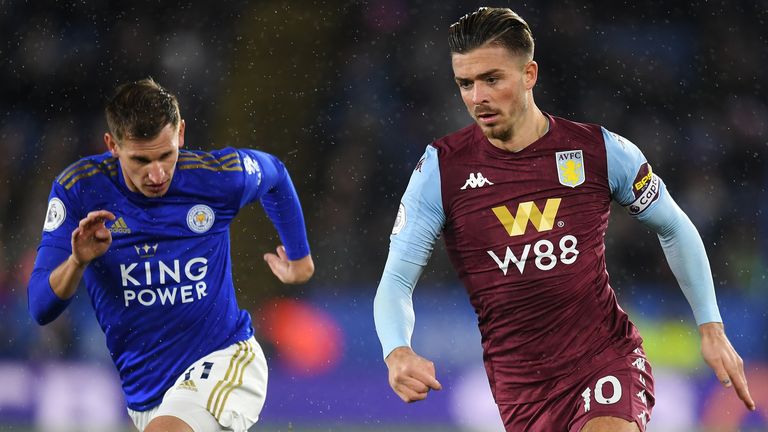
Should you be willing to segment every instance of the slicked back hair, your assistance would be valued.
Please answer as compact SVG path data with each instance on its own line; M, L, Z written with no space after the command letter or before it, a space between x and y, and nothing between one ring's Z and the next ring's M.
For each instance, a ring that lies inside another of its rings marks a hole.
M108 102L105 109L106 118L110 132L119 143L124 139L149 140L157 136L164 127L169 123L177 127L180 121L180 112L177 98L157 83L151 77L137 81L123 84L117 88L114 95Z
M508 49L511 53L532 59L534 50L534 40L529 26L518 14L508 8L479 7L479 9L462 17L449 27L449 45L451 53L463 54L490 43Z

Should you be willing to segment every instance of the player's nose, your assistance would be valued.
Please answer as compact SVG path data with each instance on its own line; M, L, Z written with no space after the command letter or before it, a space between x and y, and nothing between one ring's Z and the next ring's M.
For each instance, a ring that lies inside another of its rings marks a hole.
M152 183L157 184L165 182L165 175L166 173L164 168L159 161L152 163L149 167L149 178Z
M484 86L477 82L472 89L472 100L473 104L478 105L488 101L487 98L487 90Z

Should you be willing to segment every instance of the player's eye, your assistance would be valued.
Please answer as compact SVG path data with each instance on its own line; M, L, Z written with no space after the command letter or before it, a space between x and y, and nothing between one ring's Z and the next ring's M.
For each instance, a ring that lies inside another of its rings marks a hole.
M472 82L468 80L461 80L457 81L458 86L462 89L470 89L472 86Z
M487 83L492 85L498 82L498 78L494 76L489 76L491 77L487 77L485 81Z

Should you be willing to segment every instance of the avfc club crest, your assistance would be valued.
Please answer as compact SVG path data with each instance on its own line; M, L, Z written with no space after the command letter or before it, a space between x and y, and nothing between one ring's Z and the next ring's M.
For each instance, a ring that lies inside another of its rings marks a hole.
M187 212L187 223L189 228L194 232L199 234L207 232L213 225L215 218L213 210L208 205L195 205Z
M556 162L558 173L559 182L563 185L573 188L577 187L585 182L585 173L583 153L582 150L569 150L571 151L556 152Z

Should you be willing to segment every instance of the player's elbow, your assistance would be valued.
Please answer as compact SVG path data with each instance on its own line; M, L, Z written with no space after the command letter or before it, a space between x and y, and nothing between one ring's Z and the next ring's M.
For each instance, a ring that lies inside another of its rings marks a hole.
M35 303L30 302L28 306L28 310L31 316L36 323L41 326L47 325L51 322L56 318L58 314L53 313L50 311L43 308L39 305Z

